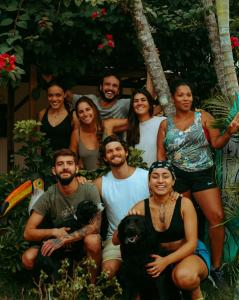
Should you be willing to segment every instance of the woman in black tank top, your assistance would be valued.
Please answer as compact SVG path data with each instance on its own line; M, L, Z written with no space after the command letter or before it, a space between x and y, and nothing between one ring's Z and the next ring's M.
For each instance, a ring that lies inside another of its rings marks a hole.
M58 150L64 148L69 148L72 128L77 126L77 121L76 116L71 113L67 104L65 101L65 90L62 85L57 82L53 81L48 85L47 92L49 107L40 111L39 116L39 120L42 122L41 131L46 133L46 138L50 139L50 145L53 150Z
M157 161L150 166L149 173L149 187L151 194L150 198L139 202L131 210L130 214L138 214L145 215L146 224L148 229L148 233L157 243L158 250L160 250L167 255L162 256L155 254L151 255L153 261L146 265L147 272L154 280L158 290L162 295L162 299L171 299L166 294L164 279L164 285L160 285L160 281L169 268L171 271L171 277L174 284L180 289L190 292L190 298L195 300L203 299L200 287L200 282L207 277L209 270L209 256L205 247L205 255L198 254L196 250L198 245L197 230L197 216L193 205L190 199L180 196L175 200L173 189L175 178L173 167L168 161Z

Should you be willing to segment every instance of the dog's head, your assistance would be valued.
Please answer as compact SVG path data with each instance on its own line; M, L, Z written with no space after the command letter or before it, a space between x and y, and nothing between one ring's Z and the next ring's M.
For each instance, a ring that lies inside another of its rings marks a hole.
M136 215L129 215L124 218L120 223L118 227L118 237L121 244L122 245L128 245L128 247L133 247L134 245L138 245L143 241L146 239L146 229L145 218L144 216Z
M77 207L76 214L78 226L81 227L86 225L90 223L91 220L95 217L97 213L103 210L103 207L101 203L99 204L94 203L93 201L85 200L81 202L80 202Z

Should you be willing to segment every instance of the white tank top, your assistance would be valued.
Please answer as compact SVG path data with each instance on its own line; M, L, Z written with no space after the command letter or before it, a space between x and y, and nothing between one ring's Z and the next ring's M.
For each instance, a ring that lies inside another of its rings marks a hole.
M111 239L113 234L121 220L125 217L130 209L138 202L148 197L149 197L148 180L148 171L140 168L136 168L133 174L127 178L123 179L118 179L113 176L112 172L108 173L102 177L102 196L105 207L109 225L107 236L107 239Z

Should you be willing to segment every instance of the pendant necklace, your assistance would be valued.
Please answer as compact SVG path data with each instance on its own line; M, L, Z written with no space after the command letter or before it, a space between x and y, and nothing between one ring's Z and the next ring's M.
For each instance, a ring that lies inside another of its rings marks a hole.
M160 203L159 210L159 219L161 223L165 223L165 205L163 202L161 205Z

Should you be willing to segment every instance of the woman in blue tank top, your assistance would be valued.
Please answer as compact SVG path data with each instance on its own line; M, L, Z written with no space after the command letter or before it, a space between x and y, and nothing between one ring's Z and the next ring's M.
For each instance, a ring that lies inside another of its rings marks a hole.
M189 197L191 193L202 210L209 224L209 237L211 250L212 264L212 269L211 274L219 285L223 274L220 268L223 251L224 237L224 229L223 225L217 226L224 221L224 214L220 192L215 181L212 156L210 147L217 148L222 148L229 140L232 134L238 131L239 124L235 117L222 136L219 130L212 127L214 119L212 115L204 111L196 112L192 110L192 103L193 99L191 87L185 81L177 80L171 85L171 92L177 113L161 123L158 138L158 159L170 159L175 168L176 178L175 190Z

